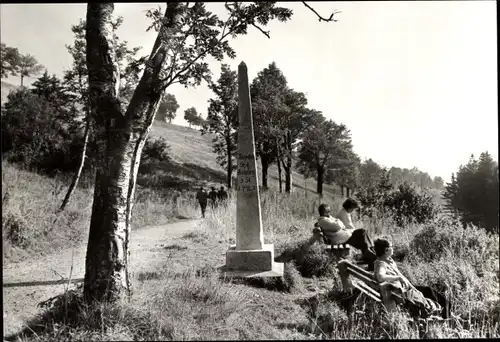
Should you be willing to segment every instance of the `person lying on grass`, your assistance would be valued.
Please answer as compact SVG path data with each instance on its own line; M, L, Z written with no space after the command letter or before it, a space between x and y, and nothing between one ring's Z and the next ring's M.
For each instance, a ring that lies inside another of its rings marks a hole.
M374 248L377 258L374 264L374 274L375 278L379 283L388 282L401 292L405 301L405 305L412 315L425 318L435 314L440 314L443 318L447 318L450 314L450 303L443 295L434 290L429 287L423 286L413 286L410 282L399 270L396 263L392 258L393 248L389 240L380 238L374 242Z
M352 223L351 212L358 207L357 201L349 198L344 202L342 207L335 217L330 214L330 207L326 204L319 204L318 211L320 216L315 224L315 229L313 229L313 235L304 246L304 250L308 250L315 242L323 240L327 243L334 244L347 244L357 249L361 250L364 262L368 264L369 270L373 270L373 263L376 257L372 249L373 245L371 238L365 229L356 229Z

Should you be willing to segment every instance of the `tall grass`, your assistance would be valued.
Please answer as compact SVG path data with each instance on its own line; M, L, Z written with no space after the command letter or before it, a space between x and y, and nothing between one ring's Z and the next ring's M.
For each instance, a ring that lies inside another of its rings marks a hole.
M30 327L36 334L27 330L22 340L52 340L56 339L79 340L162 340L291 339L444 338L465 338L500 337L500 321L498 250L497 237L489 235L475 227L469 227L472 231L462 232L453 222L442 218L427 225L409 225L400 229L389 217L377 216L373 219L354 223L367 229L374 238L385 236L391 238L400 256L400 268L414 284L431 286L445 292L453 304L452 310L461 319L441 322L417 321L401 310L386 316L382 314L380 305L363 296L358 297L352 311L347 312L339 294L343 291L334 267L324 276L302 279L308 285L323 285L324 293L311 294L306 287L290 292L271 291L220 278L217 269L225 263L225 252L235 241L236 213L236 196L231 192L227 204L207 209L207 215L198 230L185 234L165 248L165 261L163 267L138 274L133 281L133 294L130 301L91 307L82 305L79 291L68 297L71 305L54 305ZM299 245L310 236L320 199L298 192L287 195L270 192L261 193L262 220L266 243L274 243L276 254L290 245ZM193 196L185 196L180 209L197 218L201 214ZM151 213L163 203L170 208L160 197L148 196L149 201L139 212ZM430 259L424 246L443 241L444 253L434 253ZM342 198L324 199L333 209L341 207ZM323 254L321 246L314 246L314 253ZM32 202L42 205L42 200Z
M59 175L53 178L48 178L35 173L23 170L16 166L3 161L2 166L2 235L4 242L4 263L16 262L21 261L33 256L56 252L61 249L77 246L87 239L92 206L93 190L91 179L83 178L73 194L69 204L63 212L58 213L58 209L64 197L70 181L69 176ZM166 223L179 217L191 217L194 213L193 205L186 205L187 195L181 196L177 205L172 199L170 192L162 193L145 188L138 188L136 192L136 198L133 210L132 223L133 227L139 229L145 226Z

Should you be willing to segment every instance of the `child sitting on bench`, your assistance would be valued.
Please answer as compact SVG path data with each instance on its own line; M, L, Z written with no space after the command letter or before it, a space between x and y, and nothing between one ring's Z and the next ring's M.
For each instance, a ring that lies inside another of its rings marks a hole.
M447 318L450 314L450 303L445 297L434 290L428 287L421 286L415 287L410 282L399 270L396 263L391 257L393 253L392 244L386 239L377 239L374 244L374 249L377 256L374 266L374 274L375 278L379 283L388 282L401 292L405 301L406 306L413 315L420 316L429 316L435 314L441 314L442 318Z

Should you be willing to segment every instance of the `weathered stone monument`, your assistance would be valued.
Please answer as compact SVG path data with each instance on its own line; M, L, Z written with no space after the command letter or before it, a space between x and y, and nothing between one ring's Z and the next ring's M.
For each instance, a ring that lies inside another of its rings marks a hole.
M283 276L283 264L274 262L274 244L265 244L264 241L258 183L252 113L247 68L243 61L238 68L239 123L237 159L237 209L236 232L236 245L230 247L226 253L226 264L223 269L226 276L254 277L274 277Z

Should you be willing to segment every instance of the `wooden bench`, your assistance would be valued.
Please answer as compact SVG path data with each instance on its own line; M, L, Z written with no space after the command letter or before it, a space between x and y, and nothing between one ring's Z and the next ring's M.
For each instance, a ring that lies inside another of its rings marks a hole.
M324 242L326 243L325 249L333 255L338 256L336 257L344 258L349 255L350 251L350 246L346 244L332 244L328 242L325 238Z
M322 234L323 241L325 245L325 249L333 255L343 258L349 255L350 250L350 246L349 245L344 243L342 244L334 244L329 241L327 237L326 237ZM313 230L314 233L315 229L319 229L320 232L322 230L321 229L315 225L315 226Z
M392 311L396 306L398 304L403 302L402 296L396 292L394 286L386 282L382 283L378 283L375 279L373 274L353 264L346 260L341 260L337 265L341 279L343 288L346 292L351 291L353 287L374 300L383 304L388 311Z

